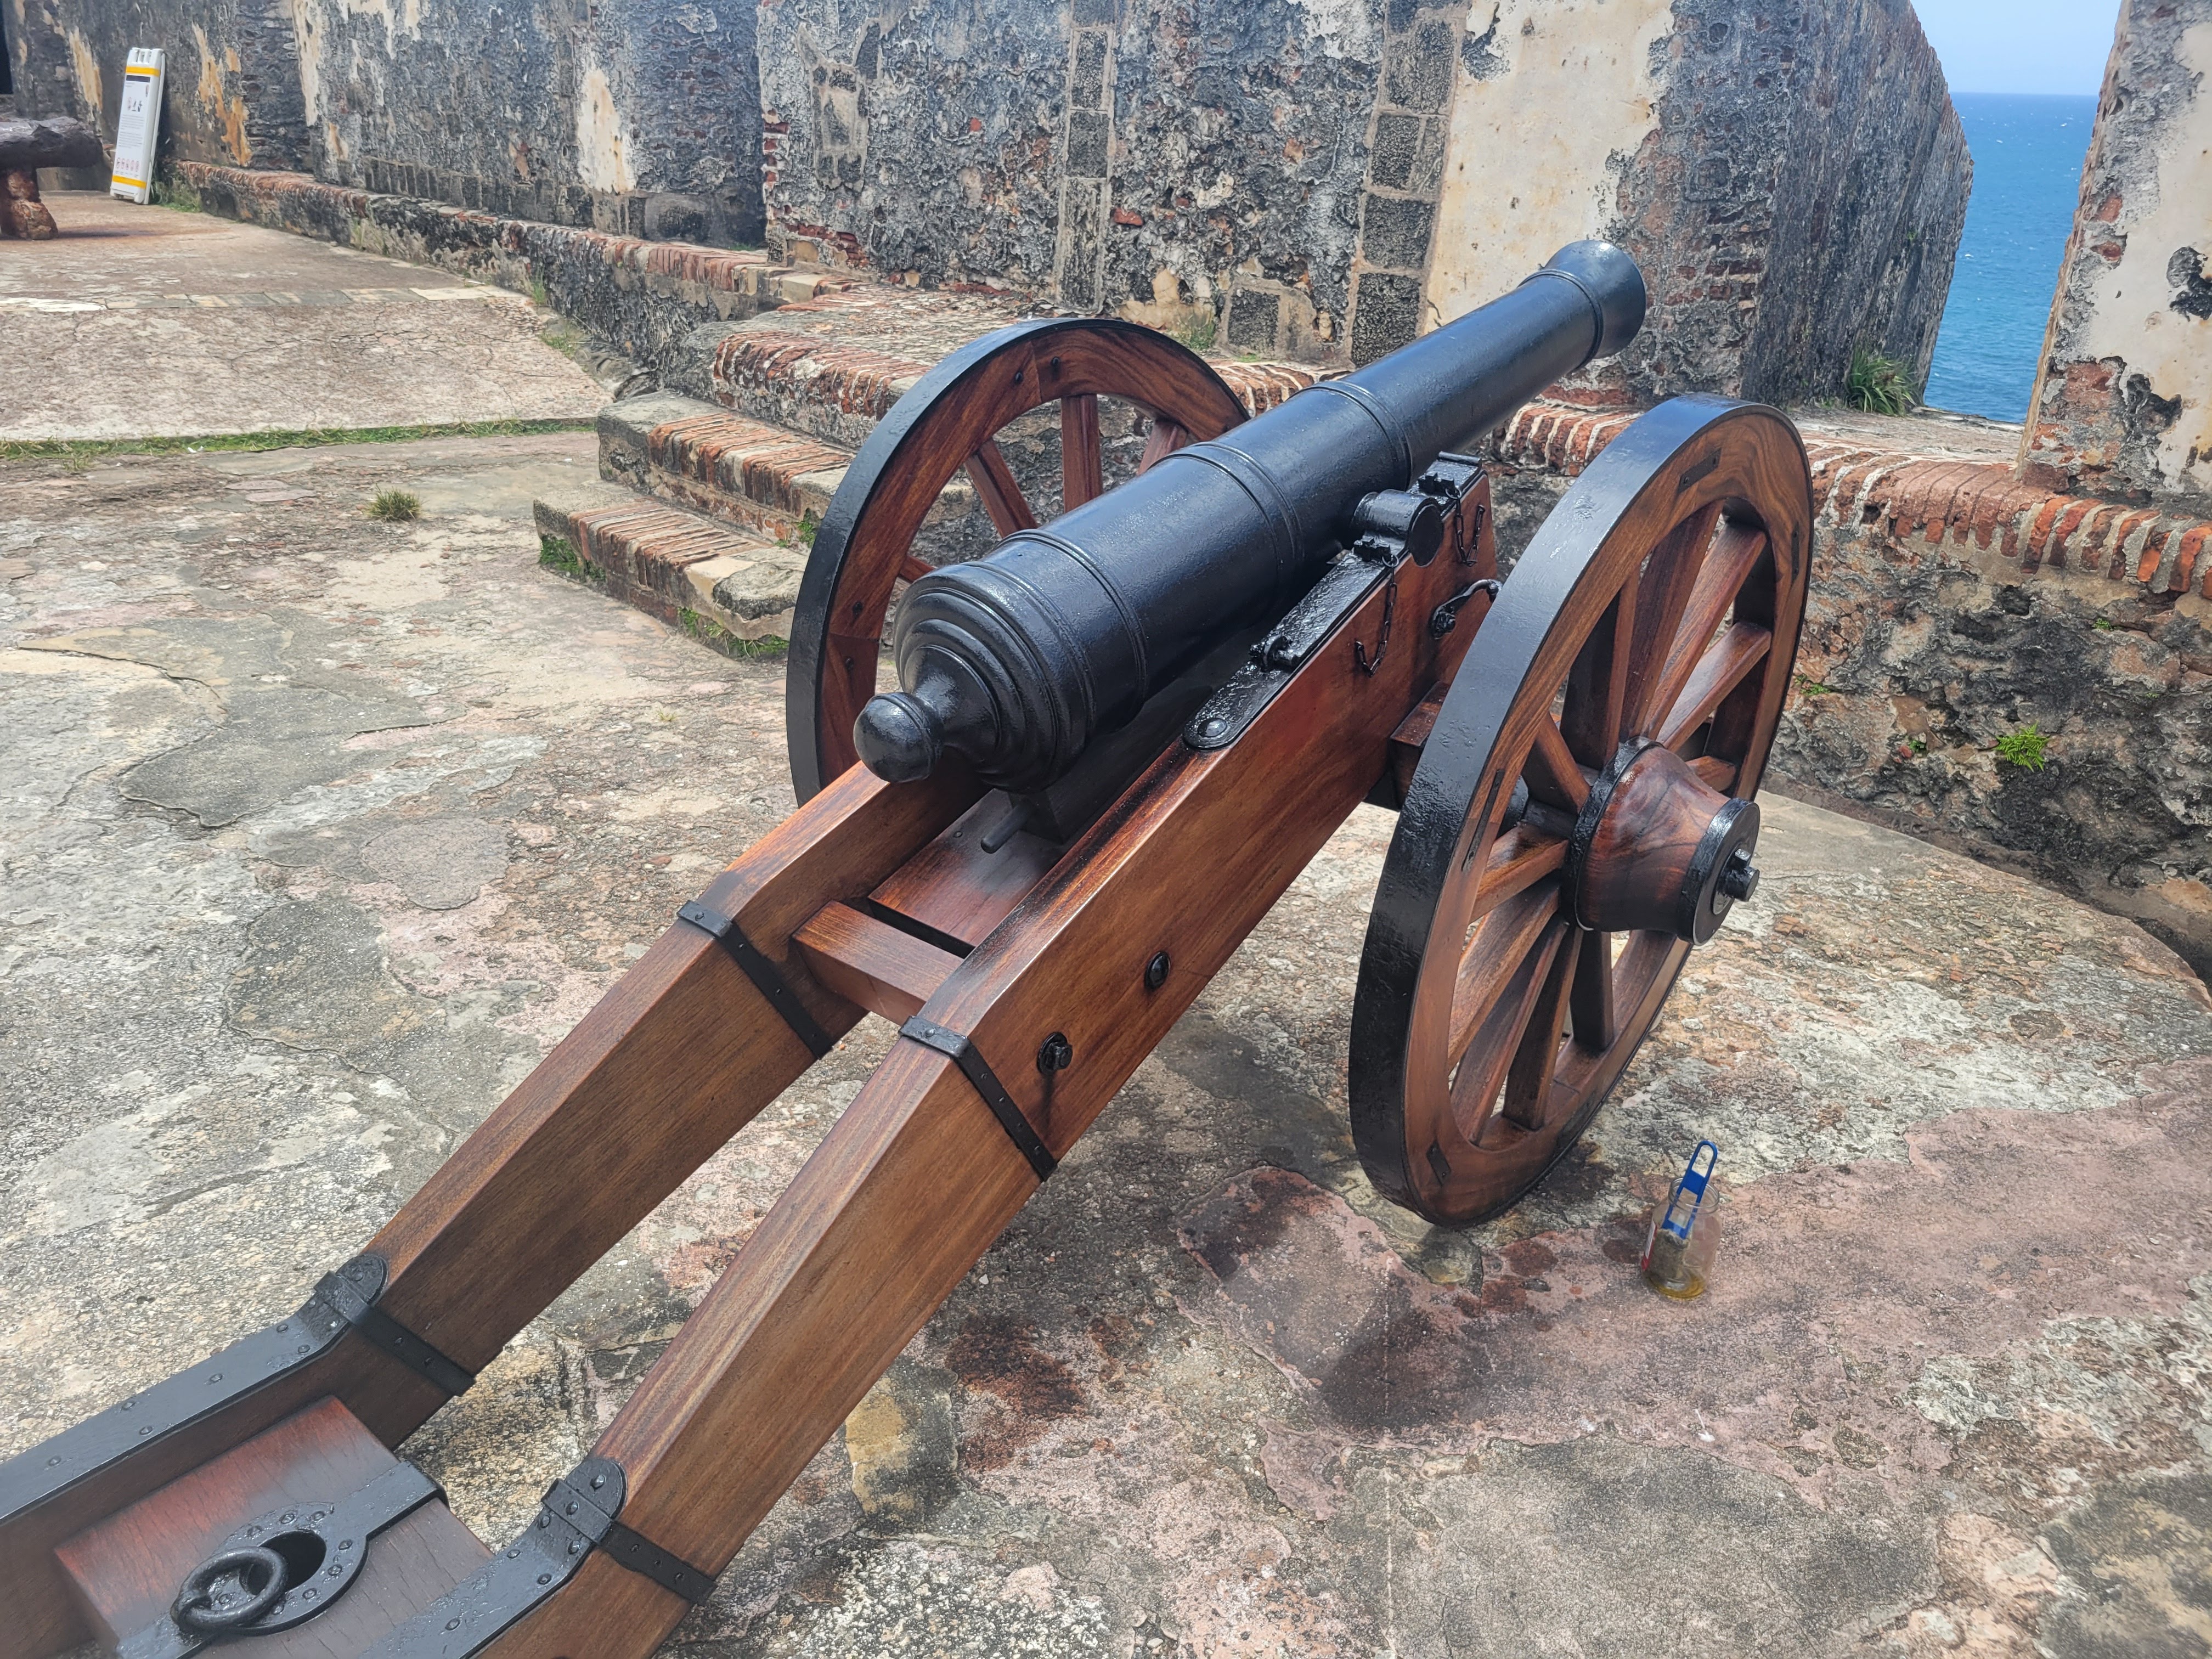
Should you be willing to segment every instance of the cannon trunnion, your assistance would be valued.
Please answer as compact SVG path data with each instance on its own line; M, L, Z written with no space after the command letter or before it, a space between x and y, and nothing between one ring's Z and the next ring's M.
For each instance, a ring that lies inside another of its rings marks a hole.
M182 1659L217 1644L252 1657L646 1659L704 1595L770 1507L1346 817L1369 801L1398 811L1359 960L1347 1089L1352 1139L1376 1188L1438 1223L1475 1222L1514 1203L1576 1143L1651 1028L1686 956L1756 890L1757 790L1788 685L1804 600L1812 504L1802 447L1772 410L1680 398L1634 421L1583 472L1500 584L1482 464L1455 452L1557 376L1634 332L1642 289L1622 254L1582 245L1502 302L1251 421L1210 366L1156 333L1108 319L1042 319L975 343L923 379L864 446L816 538L792 644L786 702L798 810L711 882L604 999L373 1239L331 1242L339 1266L291 1316L0 1465L0 1659L45 1659L89 1641L132 1659ZM393 1449L652 1208L869 1013L893 1023L899 1039L627 1403L515 1538L488 1548ZM1000 541L984 556L933 570L921 534L962 473ZM897 688L876 695L892 616Z

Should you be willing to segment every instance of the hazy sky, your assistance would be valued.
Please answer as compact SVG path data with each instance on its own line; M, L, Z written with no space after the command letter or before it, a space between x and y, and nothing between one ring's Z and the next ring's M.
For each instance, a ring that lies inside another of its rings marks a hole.
M2095 94L2100 88L2118 11L2118 0L1914 0L1925 33L1939 54L1952 91Z

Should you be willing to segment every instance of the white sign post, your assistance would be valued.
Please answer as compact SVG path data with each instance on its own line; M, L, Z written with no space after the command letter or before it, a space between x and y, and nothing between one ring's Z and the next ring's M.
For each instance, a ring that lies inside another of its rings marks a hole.
M144 204L149 199L159 131L161 88L165 71L165 54L158 48L132 48L128 56L118 123L111 195Z

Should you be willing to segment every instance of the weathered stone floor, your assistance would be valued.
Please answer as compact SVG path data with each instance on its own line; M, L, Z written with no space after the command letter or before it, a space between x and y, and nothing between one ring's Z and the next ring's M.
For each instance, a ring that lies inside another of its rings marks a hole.
M1505 1223L1466 1237L1430 1232L1378 1202L1359 1178L1343 1122L1343 1054L1361 927L1390 820L1366 810L1347 825L787 1498L669 1650L707 1659L866 1655L2179 1655L2206 1651L2212 1614L2212 1000L2171 954L2129 924L1889 833L1772 799L1763 893L1701 957L1581 1157ZM730 660L537 568L530 497L592 465L588 434L0 469L0 1452L14 1452L295 1304L324 1268L356 1248L726 860L787 811L777 660ZM592 1437L856 1088L888 1034L872 1020L595 1268L410 1447L482 1534L504 1537ZM1723 1145L1727 1240L1711 1296L1683 1307L1645 1293L1631 1267L1643 1210L1700 1133ZM374 524L359 509L386 486L422 497L421 524Z
M506 290L464 283L453 276L234 222L85 192L53 192L48 199L62 233L52 242L0 242L0 440L107 439L505 420L589 418L604 393L577 365L538 342L550 315Z

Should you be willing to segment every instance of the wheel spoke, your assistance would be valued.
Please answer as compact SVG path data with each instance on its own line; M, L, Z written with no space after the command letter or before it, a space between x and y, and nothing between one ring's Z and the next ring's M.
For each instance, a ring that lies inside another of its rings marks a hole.
M910 583L928 574L933 567L908 554L902 559L898 572L898 579Z
M1477 1141L1495 1115L1493 1110L1565 939L1571 930L1565 921L1553 919L1503 981L1485 1018L1474 1031L1450 1085L1454 1116L1466 1139Z
M1061 398L1062 508L1066 512L1103 494L1103 453L1097 396L1091 394L1079 394Z
M1679 633L1681 621L1722 511L1717 501L1692 514L1669 532L1652 551L1638 588L1631 654L1625 731L1632 734L1647 732L1659 712L1652 707L1656 684Z
M1558 726L1547 717L1538 720L1536 739L1522 773L1534 797L1571 811L1579 812L1589 796L1589 784Z
M1139 462L1137 472L1142 474L1166 456L1192 441L1190 434L1182 427L1163 417L1156 416Z
M1560 725L1566 744L1578 762L1596 770L1610 763L1624 726L1631 640L1635 615L1638 578L1632 573L1626 586L1610 605L1582 648L1569 675Z
M1510 1121L1533 1131L1545 1128L1569 1012L1571 989L1576 980L1577 963L1601 937L1582 933L1560 923L1560 939L1515 1052L1504 1086L1501 1113Z
M1559 896L1556 885L1540 890L1523 892L1482 921L1462 957L1455 982L1450 1035L1445 1063L1447 1069L1457 1063L1479 1030L1493 1015L1498 1000L1508 994L1519 967L1525 963L1542 934L1558 916Z
M1767 550L1765 534L1753 527L1723 522L1681 618L1672 649L1645 705L1655 717L1673 709L1737 595Z
M965 470L1001 538L1037 526L1037 520L995 441L988 438L964 463Z
M1772 642L1770 630L1755 623L1732 623L1698 661L1656 735L1662 746L1676 749L1703 725L1726 698L1767 657Z
M1576 1044L1591 1053L1601 1053L1610 1048L1619 1036L1612 933L1595 933L1584 936L1576 961L1571 1000L1571 1013Z
M1470 915L1480 917L1540 880L1558 872L1565 863L1566 842L1518 828L1496 839L1479 884Z

